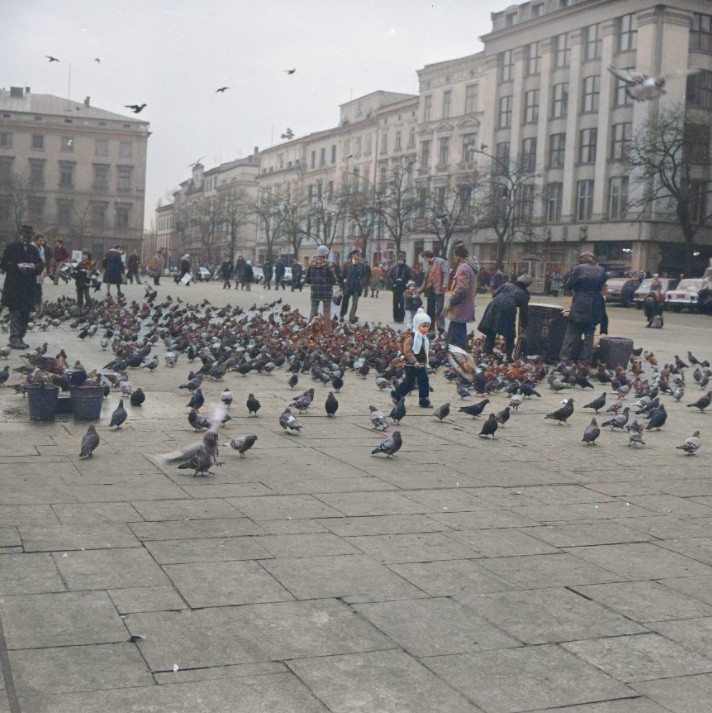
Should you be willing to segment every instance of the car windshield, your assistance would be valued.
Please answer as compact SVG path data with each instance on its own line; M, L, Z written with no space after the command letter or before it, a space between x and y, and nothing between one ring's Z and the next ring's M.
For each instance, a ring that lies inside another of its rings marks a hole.
M679 290L697 290L701 289L702 279L682 279L679 283L676 289Z

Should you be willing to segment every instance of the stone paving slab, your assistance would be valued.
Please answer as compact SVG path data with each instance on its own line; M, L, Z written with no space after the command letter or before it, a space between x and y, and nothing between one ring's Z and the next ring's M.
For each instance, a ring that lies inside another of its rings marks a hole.
M140 542L131 531L127 524L115 522L110 524L74 525L64 525L56 527L20 527L19 532L25 552L44 552L132 547L140 547Z
M676 713L700 713L700 706L712 699L712 674L707 674L667 678L660 680L634 683L632 688L663 706L667 710Z
M32 555L19 553L0 555L0 595L33 594L47 592L60 592L65 591L66 587L50 555L40 553Z

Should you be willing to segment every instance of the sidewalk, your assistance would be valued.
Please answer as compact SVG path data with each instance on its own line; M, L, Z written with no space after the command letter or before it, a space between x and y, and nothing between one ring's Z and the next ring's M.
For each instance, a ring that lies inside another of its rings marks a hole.
M314 386L317 393L300 437L285 436L276 419L293 393L281 369L269 376L228 374L223 381L202 385L207 404L216 402L225 385L233 391L232 420L221 430L222 460L213 477L193 478L190 471L157 465L153 455L181 448L200 438L187 424L186 392L177 390L190 369L184 357L175 369L166 368L162 363L155 373L133 369L130 378L148 397L118 432L106 428L119 397L106 398L98 431L102 440L92 460L78 461L79 444L87 425L65 416L48 425L29 422L27 402L5 387L0 392L0 713L327 713L456 713L526 711L569 713L703 713L712 695L712 487L708 451L712 446L712 416L685 407L700 395L688 369L686 398L663 400L671 416L661 432L645 432L646 449L630 450L626 433L603 432L595 448L579 442L593 414L581 408L605 388L555 395L542 385L542 399L528 399L492 441L477 438L483 420L456 413L460 400L440 373L432 379L434 404L451 401L452 415L441 424L411 396L402 428L404 447L393 460L369 455L382 436L370 430L368 404L390 410L388 394L377 390L373 373L365 380L347 372L336 419L326 419L323 406L329 388L302 374L295 392ZM664 330L646 330L639 311L612 309L612 333L624 334L665 360L691 349L700 359L711 358L709 318L670 314ZM213 304L267 302L278 297L305 310L309 293L222 291L219 283L179 288L168 282L160 293ZM27 337L94 368L108 362L112 353L101 351L98 336L83 342L66 325ZM359 301L360 315L368 321L389 319L390 293ZM543 419L569 394L575 397L576 411L567 427ZM231 437L257 433L257 445L242 459L226 445ZM704 448L690 459L675 448L699 428ZM258 417L248 417L244 402L250 391L263 403ZM506 397L494 396L487 413L505 408ZM129 285L129 299L143 292ZM50 299L62 289L47 286Z

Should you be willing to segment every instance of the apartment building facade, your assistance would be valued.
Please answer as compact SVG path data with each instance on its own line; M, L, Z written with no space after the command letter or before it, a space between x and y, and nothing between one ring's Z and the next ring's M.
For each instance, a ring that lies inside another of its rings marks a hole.
M129 253L134 250L142 251L147 146L150 133L148 122L126 117L91 106L89 97L80 103L47 94L33 94L29 88L14 87L0 92L0 243L16 238L19 224L28 223L46 235L49 241L62 238L69 250L89 250L99 259L111 246L118 244Z

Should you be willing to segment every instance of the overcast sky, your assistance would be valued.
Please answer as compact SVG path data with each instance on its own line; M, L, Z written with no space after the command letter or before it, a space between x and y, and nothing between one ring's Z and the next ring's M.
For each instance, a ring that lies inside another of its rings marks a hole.
M297 136L338 125L338 104L378 89L417 94L416 70L427 64L478 52L482 47L478 37L491 30L490 13L512 4L504 0L218 0L5 0L2 4L3 40L0 44L0 86L30 86L33 92L66 96L71 61L71 98L79 103L88 95L95 107L130 115L124 104L148 103L139 117L150 122L146 200L146 229L150 226L156 204L189 175L188 164L203 156L206 169L272 145L289 126ZM48 63L45 53L60 58L60 63ZM215 94L216 87L230 86L225 94ZM297 68L292 76L282 71L288 68Z

